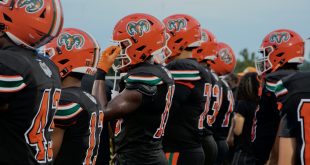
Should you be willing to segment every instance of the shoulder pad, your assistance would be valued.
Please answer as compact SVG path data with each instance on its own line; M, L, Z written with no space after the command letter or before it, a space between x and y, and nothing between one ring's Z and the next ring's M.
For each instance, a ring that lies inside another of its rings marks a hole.
M58 119L68 119L73 117L80 113L83 110L80 104L73 102L68 103L67 101L67 104L61 104L61 101L60 103L57 110L54 118L57 120ZM63 103L65 103L64 101Z
M136 90L143 94L147 95L148 96L152 96L156 94L157 90L157 86L151 86L143 84L139 84L138 82L138 84L132 83L132 84L130 83L128 84L126 84L126 89L131 90Z
M78 104L84 109L88 111L90 110L98 104L98 102L96 98L90 94L84 91L80 88L76 88L75 87L71 88L64 88L62 91L61 97L61 101L66 102L73 102Z
M16 52L5 50L0 50L0 63L4 64L3 65L16 72L19 74L24 75L22 74L26 72L32 67L28 65L32 65L27 61L29 60L22 55L17 54Z
M142 76L135 75L132 75L128 76L125 80L126 85L127 83L131 84L135 83L135 84L139 83L148 85L153 86L159 85L164 83L163 82L160 77L154 76L149 76L143 75L145 76L140 75Z
M282 79L283 79L288 76L293 75L291 74L296 73L296 71L290 70L279 70L279 71L268 74L267 74L266 78L266 82L271 82L275 83Z

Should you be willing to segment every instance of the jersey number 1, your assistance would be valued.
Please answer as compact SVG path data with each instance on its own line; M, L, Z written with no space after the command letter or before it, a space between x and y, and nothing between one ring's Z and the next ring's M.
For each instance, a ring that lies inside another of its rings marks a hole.
M310 99L306 99L308 100L301 100L298 109L299 112L298 121L301 122L301 128L302 138L303 142L301 150L300 155L301 162L303 162L306 164L308 162L310 162L310 148L309 144L310 140L310 127L309 129L310 123Z

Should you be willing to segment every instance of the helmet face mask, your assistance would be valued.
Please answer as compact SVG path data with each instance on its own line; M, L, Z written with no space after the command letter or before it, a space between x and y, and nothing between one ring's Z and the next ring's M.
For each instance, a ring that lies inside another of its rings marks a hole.
M261 48L259 52L260 53L262 54L262 57L255 60L255 64L257 71L258 74L261 75L271 70L272 68L272 63L270 61L269 56L274 50L275 49L271 46L267 46L269 47Z
M131 40L127 39L124 40L120 41L112 41L115 43L121 48L120 54L116 57L113 65L112 66L113 70L115 71L120 70L128 66L133 62L127 53L128 49L132 46L132 44Z

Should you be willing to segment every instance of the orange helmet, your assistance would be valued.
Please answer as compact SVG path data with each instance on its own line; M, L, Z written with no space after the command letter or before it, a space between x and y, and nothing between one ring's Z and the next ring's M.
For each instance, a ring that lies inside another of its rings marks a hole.
M147 14L139 13L131 14L123 18L115 25L113 33L113 40L118 43L122 50L120 54L116 59L116 61L113 66L114 69L120 69L130 65L134 65L145 61L148 57L159 54L163 53L166 41L165 40L165 29L163 24L158 19L153 16Z
M96 67L99 57L99 53L100 49L99 45L95 39L89 34L81 30L73 28L64 28L59 36L53 40L45 46L45 50L50 57L53 62L58 66L61 77L65 77L72 72L76 73L89 74L94 74L96 71Z
M217 55L213 62L212 60L208 60L207 62L212 70L219 76L228 74L234 71L234 69L236 65L236 59L234 53L232 49L229 45L222 42L219 42L217 48Z
M214 34L208 30L206 29L202 29L202 39L201 40L205 42L217 42L217 40Z
M167 42L167 47L170 49L171 53L170 57L174 57L180 55L180 54L185 48L190 47L199 47L201 43L201 27L199 22L194 18L188 15L182 14L175 14L177 15L172 15L164 19L163 21L166 27L166 30L169 35L169 39Z
M204 60L213 60L216 58L217 52L217 46L216 39L213 33L212 33L206 29L202 29L202 42L200 46L196 49L195 48L192 52L193 57L195 58L200 62Z
M0 2L0 24L4 27L0 30L4 31L11 40L18 45L23 45L29 48L35 49L47 43L51 40L58 35L62 28L63 22L63 14L61 4L59 0L17 0L5 0Z
M263 57L258 59L255 61L257 70L260 75L267 72L273 72L275 71L287 63L292 63L299 64L303 63L304 59L304 40L300 36L300 35L295 32L291 30L285 29L280 29L274 31L270 33L264 38L260 50L261 54L262 52Z

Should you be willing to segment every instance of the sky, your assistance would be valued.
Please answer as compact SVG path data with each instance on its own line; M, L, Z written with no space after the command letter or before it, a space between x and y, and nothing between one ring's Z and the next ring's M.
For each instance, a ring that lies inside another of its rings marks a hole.
M110 44L111 39L114 26L121 18L133 13L147 13L157 17L161 20L169 15L181 13L188 14L194 17L200 22L203 27L214 33L218 41L228 43L233 49L238 58L240 50L247 48L252 52L257 52L264 37L270 32L277 29L284 28L293 30L300 34L305 39L310 37L310 0L86 0L62 0L64 15L64 27L70 27L79 28L92 34L98 41L103 49ZM310 40L306 40L306 58L310 60Z

